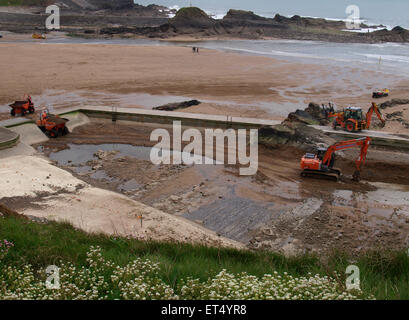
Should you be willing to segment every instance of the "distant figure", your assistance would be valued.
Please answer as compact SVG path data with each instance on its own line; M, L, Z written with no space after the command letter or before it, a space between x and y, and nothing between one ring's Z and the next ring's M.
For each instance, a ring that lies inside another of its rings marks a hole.
M40 120L44 120L47 119L47 118L49 114L49 113L48 109L43 109L42 114L41 112Z
M192 47L193 54L194 53L196 52L196 47Z
M322 105L322 110L326 119L328 118L328 115L329 111L327 107L323 104Z
M333 103L329 102L329 112L334 113L335 112L334 105Z
M199 52L199 48L197 46L196 51L198 54Z

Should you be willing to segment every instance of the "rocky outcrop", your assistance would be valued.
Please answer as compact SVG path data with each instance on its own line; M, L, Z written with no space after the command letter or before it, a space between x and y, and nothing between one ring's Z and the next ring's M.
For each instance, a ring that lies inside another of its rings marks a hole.
M308 107L303 110L298 109L294 112L290 113L285 121L286 122L298 122L306 124L315 125L327 125L328 121L325 113L323 109L318 104L311 102Z
M333 139L326 135L321 131L309 126L306 124L298 122L283 122L282 124L263 127L259 129L259 142L264 145L269 147L273 147L284 144L289 146L293 146L306 151L310 151L317 147L320 144L330 145L334 143Z
M153 108L154 110L171 111L177 110L180 109L185 109L189 107L194 106L201 104L201 102L197 100L189 100L191 101L186 101L178 103L171 103Z
M210 17L201 9L194 7L180 9L172 19L168 19L169 13L176 13L167 8L155 5L143 6L134 4L132 0L58 0L57 3L64 7L62 14L61 30L66 32L90 37L97 35L112 36L117 35L133 37L160 38L164 39L179 36L185 36L197 38L213 38L264 39L273 38L338 42L374 43L379 42L409 42L409 31L400 27L396 27L392 30L381 30L370 33L345 32L345 22L295 16L289 18L277 14L274 18L261 17L250 11L236 10L230 10L223 19L217 20ZM43 28L45 14L40 9L39 14L24 14L0 13L0 29L17 32L31 32ZM91 30L101 30L101 32L95 32ZM369 27L362 24L363 28Z
M259 139L262 144L269 146L281 145L282 144L291 145L304 150L311 150L315 148L320 144L330 145L335 141L326 135L321 131L314 128L308 125L315 124L328 124L323 110L317 103L310 103L307 108L290 113L286 119L280 125L262 127L259 131Z
M88 10L92 11L99 10L124 10L131 9L135 6L133 0L60 0L56 1L48 1L48 3L53 2L59 6L64 9L72 10L76 11L81 10Z
M374 41L378 42L382 41L383 42L409 42L409 30L407 30L399 26L398 26L389 31L389 30L385 29L373 32L367 35L368 37Z
M132 0L87 0L86 2L90 3L90 4L98 9L121 10L130 9L132 9L134 5L134 1Z
M370 43L383 41L398 42L404 42L409 41L408 31L402 28L398 27L390 31L384 30L371 33L357 33L344 31L345 27L345 22L341 21L331 21L323 19L311 18L306 18L296 15L290 18L285 17L277 14L273 19L259 16L250 11L236 10L230 10L222 20L216 20L209 17L199 8L189 7L191 8L182 8L177 14L166 26L162 26L162 33L157 33L158 30L152 30L150 36L163 38L181 35L190 35L196 37L227 37L251 39L276 38L280 38L306 40L315 40L341 42L366 42ZM369 26L362 24L361 28L366 28Z

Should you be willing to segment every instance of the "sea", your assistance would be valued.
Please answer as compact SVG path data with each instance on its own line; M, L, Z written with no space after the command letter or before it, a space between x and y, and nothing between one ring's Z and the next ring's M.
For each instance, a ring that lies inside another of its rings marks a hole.
M395 43L366 44L334 43L315 41L283 40L221 40L219 41L205 41L200 44L205 48L229 51L245 54L267 56L290 61L324 64L334 64L349 67L381 72L404 77L405 79L409 74L409 44ZM171 8L178 9L182 7L195 6L202 8L209 15L217 19L222 19L229 9L237 9L248 10L265 17L274 17L277 13L289 17L296 15L334 20L347 20L352 11L347 12L347 8L352 5L359 8L359 17L361 21L370 26L381 25L390 30L397 25L409 29L409 0L284 0L185 0L181 1L169 0L138 0L134 2L145 5L152 3L163 5ZM365 33L369 30L360 30Z
M298 15L303 16L342 20L346 20L351 13L346 13L348 6L353 5L359 8L359 18L368 24L381 24L389 28L394 27L398 25L409 29L409 0L302 0L198 0L184 0L180 1L170 0L135 0L136 3L145 5L153 3L177 9L182 7L193 6L199 7L214 17L220 19L226 14L229 9L239 9L252 11L259 15L267 17L274 17L276 13L286 16Z

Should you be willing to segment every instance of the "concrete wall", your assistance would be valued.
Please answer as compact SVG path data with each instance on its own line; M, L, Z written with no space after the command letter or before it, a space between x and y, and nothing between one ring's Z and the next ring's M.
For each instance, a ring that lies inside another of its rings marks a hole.
M0 150L12 147L19 143L20 137L21 136L17 133L5 128L0 127Z
M255 124L244 122L238 122L236 121L232 123L228 121L226 116L226 121L206 119L201 119L200 116L195 114L196 118L187 118L170 113L166 116L150 114L140 114L120 112L116 112L114 116L117 120L123 120L140 122L151 123L166 124L168 125L173 123L173 121L181 121L184 126L206 127L213 128L232 128L236 129L243 128L259 128L263 125L259 124ZM85 109L81 109L81 112L92 118L97 118L112 119L113 115L113 112L105 111L101 111Z

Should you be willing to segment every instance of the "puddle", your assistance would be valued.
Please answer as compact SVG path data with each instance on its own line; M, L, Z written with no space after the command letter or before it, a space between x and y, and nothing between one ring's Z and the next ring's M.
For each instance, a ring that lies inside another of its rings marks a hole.
M89 173L93 171L91 167L89 166L80 166L76 167L73 167L74 172L76 172L78 174L85 174Z
M169 95L153 95L145 93L133 93L121 94L106 92L94 92L83 90L71 91L46 89L41 95L32 95L37 110L47 107L51 112L58 113L58 109L69 108L79 108L87 105L117 107L127 108L134 107L149 109L170 103L177 103L193 99L192 97ZM255 101L251 104L220 100L206 99L200 99L204 103L208 103L235 107L250 110L255 108L264 110L276 116L285 117L291 112L303 105L301 100L295 100L299 103L282 102L278 103L272 102ZM8 104L0 105L0 112L8 113L10 110Z
M85 165L87 162L99 159L94 155L99 151L116 152L114 159L116 159L127 156L142 160L150 161L151 150L155 148L140 146L135 146L127 144L102 144L98 145L84 144L68 144L68 149L50 153L49 158L57 162L59 166L78 166ZM190 153L173 151L170 151L170 156L180 155L183 159L192 157ZM203 156L202 162L208 161L212 161L216 164L221 164ZM44 150L43 146L39 146L37 149L40 153ZM159 151L159 157L161 154L160 149L154 149Z
M378 190L369 192L367 194L368 200L381 204L385 205L394 206L394 207L399 206L405 206L409 213L409 186L405 185L390 184L382 183L370 183L378 188Z
M86 105L108 106L125 107L133 107L138 106L144 108L151 109L158 106L170 103L183 102L181 101L192 100L188 97L168 95L154 95L143 93L137 93L121 94L106 92L94 92L83 90L71 91L46 89L41 95L31 95L37 109L40 109L47 106L51 112L55 112L58 109L72 107L82 107ZM9 112L10 109L6 103L5 105L0 105L0 112Z
M100 180L104 180L110 182L115 182L120 181L117 179L109 176L105 173L106 172L102 170L98 170L96 171L89 176L93 179Z
M120 191L135 191L140 189L143 188L143 185L138 183L135 179L133 179L119 185L117 189Z
M79 145L77 144L68 144L68 149L50 153L49 158L57 162L59 166L68 166L66 165L78 166L85 165L87 162L99 159L94 155L99 151L114 151L118 153L113 157L116 159L125 156L133 157L142 160L149 160L151 148L140 146L135 146L124 144L102 144L98 145L84 144ZM79 170L85 170L84 168Z

